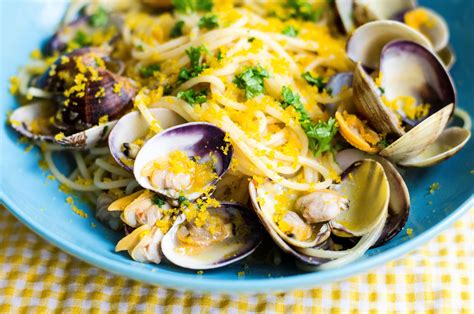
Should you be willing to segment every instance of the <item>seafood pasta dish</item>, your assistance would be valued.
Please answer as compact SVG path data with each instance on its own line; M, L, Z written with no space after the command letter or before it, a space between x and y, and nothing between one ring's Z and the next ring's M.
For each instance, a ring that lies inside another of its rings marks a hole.
M198 270L221 267L250 256L262 242L294 258L298 267L309 270L339 267L362 256L369 248L383 245L403 229L410 212L410 195L399 168L428 167L454 156L470 139L470 117L456 106L456 90L449 73L456 57L449 43L449 29L441 15L408 0L327 0L315 1L186 0L72 1L53 35L31 53L31 59L11 80L10 91L21 103L9 116L9 124L26 140L38 145L44 158L40 163L60 185L61 190L86 202L101 222L124 235L114 249L125 252L135 261L157 264L163 262ZM69 195L66 202L80 215L84 215ZM449 125L455 115L464 121L463 127ZM65 157L73 167L69 172L57 160Z

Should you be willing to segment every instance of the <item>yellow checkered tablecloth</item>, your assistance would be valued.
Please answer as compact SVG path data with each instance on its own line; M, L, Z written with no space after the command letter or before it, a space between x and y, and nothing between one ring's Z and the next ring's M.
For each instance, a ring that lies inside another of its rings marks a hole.
M311 290L298 290L284 294L224 295L193 292L179 292L149 285L113 275L77 260L49 244L31 232L4 209L0 207L0 313L39 313L55 311L61 313L96 312L130 312L213 313L222 311L231 313L246 312L281 312L285 313L330 312L338 313L367 312L401 312L474 313L474 236L474 211L472 210L434 240L399 260L391 262L367 274L355 276L343 282L327 284Z

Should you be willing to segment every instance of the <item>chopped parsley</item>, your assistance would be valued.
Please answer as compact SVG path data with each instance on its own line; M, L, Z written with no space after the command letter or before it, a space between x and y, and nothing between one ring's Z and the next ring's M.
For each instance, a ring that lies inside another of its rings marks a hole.
M382 95L383 94L385 93L385 89L381 87L378 87L378 88Z
M140 75L145 78L148 78L153 76L155 72L160 71L160 64L156 63L154 64L149 64L151 65L141 67L139 70Z
M192 105L204 103L207 99L207 91L205 90L196 91L192 89L182 91L178 92L177 97L183 100Z
M107 25L109 21L108 12L102 7L100 5L96 12L89 17L89 24L94 27L103 27Z
M166 201L162 196L158 195L154 195L152 199L152 202L156 205L161 208L162 206L166 204Z
M219 61L223 59L224 59L224 55L222 51L220 49L217 53L217 57L216 55L217 60L219 60Z
M283 29L282 34L283 34L290 37L296 37L300 31L296 29L296 28L291 25L289 25Z
M315 9L312 4L307 1L303 0L287 0L283 6L289 10L289 17L297 19L301 19L305 21L310 21L314 22L319 21L321 17L323 12L323 8L322 7Z
M388 147L390 145L387 139L385 138L384 138L380 140L377 145L383 148Z
M262 67L259 65L257 66L248 68L236 76L233 81L240 89L244 89L246 98L250 99L264 92L264 79L269 77L269 73Z
M197 77L204 69L208 68L208 64L202 63L201 58L201 53L208 51L203 45L198 47L191 47L186 50L186 55L187 54L190 60L190 67L183 67L180 71L178 75L178 83L184 82L194 77Z
M189 14L191 13L200 11L207 12L211 11L213 7L213 1L211 0L172 0L172 2L176 10L177 11L181 13Z
M315 86L317 87L319 92L322 92L326 85L326 83L324 83L324 81L323 77L320 76L316 77L312 76L310 72L306 72L302 74L303 79L305 79L311 86Z
M181 195L178 198L178 202L180 206L187 206L189 205L189 201L185 196Z
M219 26L218 19L217 15L213 14L209 15L207 15L200 18L198 25L200 29L204 29L202 28L209 29L213 29L218 27Z
M176 23L172 28L170 31L170 37L173 38L179 37L183 35L183 27L185 26L185 22L180 20L181 21L176 22Z
M333 117L326 121L320 121L316 123L312 121L302 103L298 94L293 92L288 86L284 86L281 93L282 99L282 107L286 108L290 106L294 108L299 114L299 121L309 140L309 147L314 153L317 156L324 152L332 150L332 140L337 131L336 121Z
M83 47L90 46L92 43L92 38L83 31L82 30L78 30L75 35L73 39L73 42L77 44L78 46Z

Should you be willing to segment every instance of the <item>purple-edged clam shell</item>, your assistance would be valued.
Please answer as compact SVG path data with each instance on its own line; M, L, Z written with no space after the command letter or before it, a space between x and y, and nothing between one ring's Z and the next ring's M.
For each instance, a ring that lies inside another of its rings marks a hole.
M76 34L79 29L87 27L89 18L83 15L79 16L68 24L62 27L45 42L42 49L44 54L49 56L54 54L54 52L62 52L66 50L68 42L72 40Z
M344 88L352 88L353 77L354 77L352 72L340 72L331 77L326 85L326 90L331 90L331 94L334 96L339 94ZM326 104L326 108L333 116L337 109L337 103L332 103L327 105Z
M123 150L123 144L127 143L131 143L138 139L142 139L145 138L149 130L149 125L139 111L135 111L127 114L118 120L118 122L110 133L108 140L109 149L116 162L128 171L133 172L133 167L134 159L128 157ZM162 108L153 108L148 109L158 122L161 128L166 129L186 122L181 116L170 110Z
M198 156L201 162L205 162L212 156L214 170L217 174L217 178L209 183L208 186L215 184L220 177L228 170L232 159L233 151L232 145L225 139L226 133L221 129L213 124L201 122L193 122L180 125L170 128L156 135L147 141L138 154L135 160L134 169L134 174L136 179L141 186L167 196L171 197L166 191L153 187L147 177L141 176L142 168L150 162L159 158L165 158L173 151L182 151L191 158ZM184 193L187 198L192 200L197 198L205 191L188 194Z
M397 40L389 43L384 47L381 54L380 69L382 76L381 84L384 89L385 95L388 99L393 99L399 96L411 96L415 98L418 104L430 104L429 116L444 107L452 103L456 104L456 93L453 81L440 60L431 51L420 45L411 41L403 40ZM406 123L413 126L419 123L422 120L414 121L404 117Z
M262 229L252 211L241 204L235 203L221 202L221 207L217 208L208 209L211 215L225 214L228 220L233 222L233 235L221 242L218 242L205 247L201 247L196 253L190 254L186 254L186 250L179 250L180 244L176 236L179 227L184 221L185 216L180 216L172 227L162 239L161 248L164 255L170 262L178 266L189 269L211 269L225 266L247 257L257 248L262 239Z

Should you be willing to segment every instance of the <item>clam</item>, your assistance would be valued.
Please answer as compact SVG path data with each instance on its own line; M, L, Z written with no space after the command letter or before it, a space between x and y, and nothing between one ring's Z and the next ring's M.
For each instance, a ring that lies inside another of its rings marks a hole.
M249 191L254 209L266 229L274 241L282 250L293 255L301 262L312 265L320 265L344 257L348 254L360 254L360 249L354 251L340 252L322 249L329 238L331 232L339 236L352 237L363 236L363 243L359 246L364 248L370 242L367 248L374 244L382 230L379 226L385 223L390 193L387 177L382 166L374 160L364 159L353 164L343 174L341 183L330 190L322 190L311 192L306 195L293 195L278 184L270 181L258 182L254 181L249 183ZM292 220L284 219L288 214L292 216ZM284 200L283 204L277 200Z
M105 11L98 6L95 6L97 12L88 12L84 7L76 17L65 25L63 25L44 43L42 50L45 55L52 55L56 52L62 53L72 48L77 48L91 46L94 44L93 39L100 31L101 38L101 42L111 42L117 35L117 33L112 22L111 16Z
M109 71L106 67L105 59L107 55L104 50L96 48L82 48L61 57L42 75L34 80L34 85L52 94L52 99L33 103L16 109L10 118L12 126L20 133L30 138L48 141L67 147L88 148L107 136L116 119L125 113L131 106L136 90L133 81Z
M390 195L388 209L388 216L383 231L375 245L378 246L390 240L391 239L402 230L408 218L410 209L410 198L409 191L402 177L399 173L394 165L389 161L380 156L372 154L365 153L356 149L346 149L337 153L336 159L342 169L346 169L355 162L365 159L372 159L380 163L384 169L390 188Z
M115 248L116 253L117 252L126 250L133 259L140 262L151 262L157 264L161 263L162 255L160 247L164 235L160 228L145 224L135 229L118 242Z
M226 133L215 125L200 122L198 123L187 123L167 129L148 140L137 154L134 165L134 174L137 181L143 188L151 190L173 199L184 197L190 200L196 199L203 194L210 193L219 179L229 168L233 153L232 145L226 139Z
M110 134L108 140L108 144L112 155L116 162L128 171L133 171L133 164L137 154L141 147L139 142L144 142L149 132L149 125L139 111L135 111L127 114L120 118ZM181 116L170 110L162 108L150 108L150 112L159 124L162 129L166 129L186 122Z
M415 8L416 4L416 0L393 0L389 1L371 0L354 0L355 11L354 16L358 23L362 24L368 21L379 20L385 20L390 19L398 15L411 9Z
M443 161L453 156L463 148L471 136L470 130L458 127L449 127L443 131L439 137L431 144L426 147L421 153L411 158L399 162L400 165L408 167L425 167L434 165Z
M384 21L378 21L370 22L361 26L354 31L347 43L346 50L348 57L355 62L360 63L365 67L372 69L378 68L379 66L380 57L383 47L393 40L405 40L414 42L432 51L432 44L424 35L410 27L400 22L382 20Z
M325 89L330 90L332 95L337 95L345 89L352 87L353 76L353 72L341 72L332 76L327 83ZM336 111L337 109L341 107L339 103L332 103L326 105L326 109L332 116Z
M453 112L456 101L456 95L453 83L448 73L437 57L428 49L412 41L398 40L385 45L381 53L379 75L379 87L359 63L354 74L354 102L357 109L377 132L386 134L396 140L387 147L380 151L380 155L384 156L397 163L413 158L419 154L439 137ZM460 146L455 151L459 150L466 141L459 141Z
M242 259L251 254L259 244L261 240L260 227L257 222L253 217L249 209L236 203L221 203L220 208L208 208L209 217L203 226L193 220L190 222L185 219L184 215L179 216L173 226L164 236L161 243L161 248L164 256L172 263L179 266L190 269L210 269L224 266Z
M144 225L154 226L158 220L162 219L164 216L163 212L170 209L171 207L164 199L152 192L147 190L142 190L121 198L111 203L108 208L108 212L122 212L121 217L122 221L130 227L135 228Z

